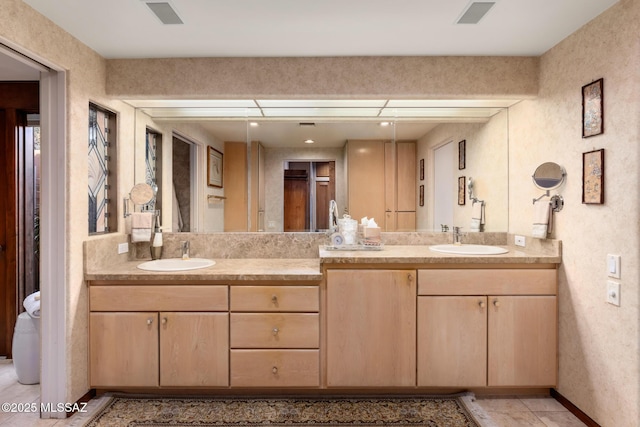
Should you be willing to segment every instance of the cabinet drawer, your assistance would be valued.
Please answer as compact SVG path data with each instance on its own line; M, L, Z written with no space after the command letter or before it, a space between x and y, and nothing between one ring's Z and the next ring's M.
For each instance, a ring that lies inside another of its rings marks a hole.
M230 386L235 387L312 387L319 386L319 350L230 350Z
M232 313L230 323L232 348L319 348L319 319L318 314L287 313L283 314L267 313Z
M317 312L319 309L319 291L318 286L232 286L230 293L230 305L232 311L282 311L305 312Z
M228 311L228 291L227 286L198 286L194 285L164 286L146 285L144 286L93 286L89 288L90 311L144 311L148 310L157 311Z
M557 271L553 269L422 269L418 271L418 295L557 295Z

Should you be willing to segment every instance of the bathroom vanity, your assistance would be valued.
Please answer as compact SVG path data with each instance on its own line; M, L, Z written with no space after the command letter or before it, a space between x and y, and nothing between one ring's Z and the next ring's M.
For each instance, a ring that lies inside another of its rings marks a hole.
M218 259L213 267L183 272L147 272L137 269L134 261L85 273L89 289L89 333L90 387L98 389L199 389L238 390L263 388L283 390L298 388L329 392L382 389L399 391L437 389L550 388L557 384L557 267L561 261L559 253L540 254L511 249L507 254L487 256L454 255L432 252L426 245L387 246L381 251L328 251L321 248L317 259Z

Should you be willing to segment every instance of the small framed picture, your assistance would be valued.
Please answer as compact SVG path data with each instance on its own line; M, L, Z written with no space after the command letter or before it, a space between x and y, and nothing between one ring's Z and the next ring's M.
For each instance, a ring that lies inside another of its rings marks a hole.
M466 165L466 140L463 140L458 143L458 153L459 163L458 167L460 171L461 170L465 169Z
M420 185L419 188L419 206L424 206L424 185Z
M465 179L465 176L462 176L458 178L458 205L465 205L466 201Z
M212 147L208 146L207 149L207 186L222 188L223 186L223 154L217 150Z
M583 180L582 189L582 204L604 204L604 149L601 149L583 153L583 169L582 176Z
M419 165L420 170L419 174L421 182L423 179L424 181L424 159L420 159Z
M585 138L597 135L603 133L603 79L601 78L593 82L582 87L582 137Z

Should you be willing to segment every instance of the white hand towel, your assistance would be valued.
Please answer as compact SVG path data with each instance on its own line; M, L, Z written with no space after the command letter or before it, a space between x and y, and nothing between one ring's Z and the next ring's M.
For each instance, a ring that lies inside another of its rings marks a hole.
M541 200L534 203L534 217L532 233L532 237L542 238L546 238L549 230L550 221L551 213L550 205L548 200Z
M470 227L470 232L479 232L481 228L481 224L484 224L484 220L483 213L484 202L474 202L472 206L472 215Z
M131 214L131 228L132 226L131 235L131 242L150 242L153 222L154 212L135 212Z
M28 296L27 296L23 302L23 306L29 315L34 318L40 318L40 311L41 307L40 298L40 291L38 291Z

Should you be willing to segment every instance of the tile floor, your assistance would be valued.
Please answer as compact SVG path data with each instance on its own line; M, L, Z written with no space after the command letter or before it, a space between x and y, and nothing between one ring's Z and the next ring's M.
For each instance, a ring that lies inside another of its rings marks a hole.
M518 427L522 426L545 427L581 427L585 425L554 399L549 397L478 397L476 403L486 412L497 427ZM0 427L71 427L80 426L100 404L99 399L93 399L88 406L88 414L77 414L67 419L40 419L38 413L13 413L0 411ZM18 381L11 361L0 360L0 403L34 403L39 406L40 385L22 385Z

